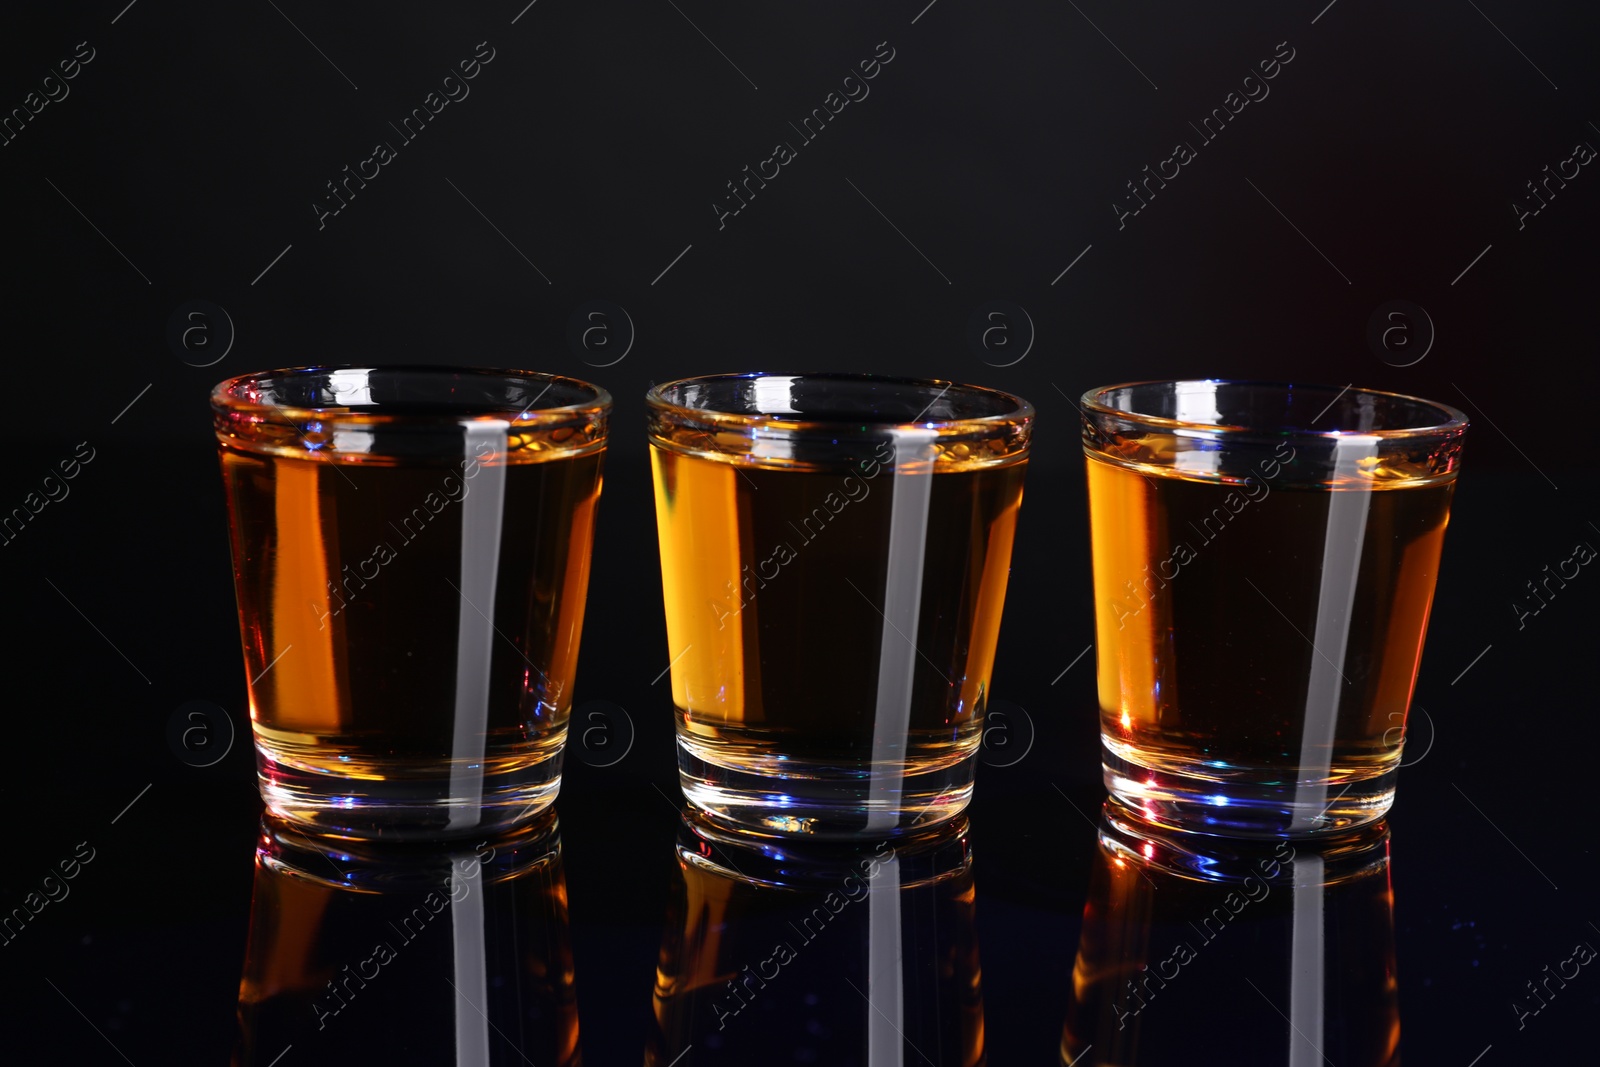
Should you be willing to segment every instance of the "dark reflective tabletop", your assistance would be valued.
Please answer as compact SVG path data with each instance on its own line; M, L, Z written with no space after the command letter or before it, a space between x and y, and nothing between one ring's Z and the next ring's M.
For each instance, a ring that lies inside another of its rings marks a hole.
M22 725L26 751L59 753L7 787L16 822L4 871L3 960L9 1063L322 1064L922 1064L1437 1064L1582 1062L1600 997L1593 957L1600 935L1584 754L1596 740L1582 673L1591 636L1577 579L1522 630L1478 578L1504 550L1496 514L1523 483L1488 471L1465 483L1453 520L1396 803L1384 827L1337 846L1243 846L1162 837L1102 812L1092 670L1072 658L1087 644L1088 608L1062 612L1053 568L1086 561L1081 534L1046 536L1082 516L1064 494L1033 493L1032 533L1018 540L1013 587L975 799L961 821L880 852L736 837L688 820L674 774L670 708L661 685L659 601L627 586L629 546L650 516L641 460L618 451L596 557L623 561L596 573L563 782L553 816L512 839L404 849L322 844L262 822L239 679L220 508L213 485L209 523L191 536L205 581L156 617L193 646L155 659L126 627L116 636L155 672L149 694L112 683L126 705L91 708L90 698L123 663L88 645L51 651L71 612L20 638L22 651L64 670ZM161 604L162 579L104 569L108 598ZM187 483L211 487L213 457L200 452L173 462ZM1082 478L1071 466L1040 464L1031 485ZM133 478L105 489L135 514L141 490ZM189 699L226 710L226 718L183 719ZM74 759L84 768L69 792L55 776Z

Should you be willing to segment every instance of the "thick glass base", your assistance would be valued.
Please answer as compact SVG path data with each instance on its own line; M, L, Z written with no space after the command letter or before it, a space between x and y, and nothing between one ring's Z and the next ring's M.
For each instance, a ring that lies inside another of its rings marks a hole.
M558 752L542 760L484 774L462 768L453 777L448 763L419 765L414 760L387 769L383 778L355 778L324 773L278 760L257 744L257 765L261 794L270 813L316 834L402 841L420 841L489 836L528 824L553 803L560 786L561 756Z
M1398 766L1361 780L1349 777L1326 784L1274 779L1270 770L1253 777L1234 772L1226 779L1204 774L1205 767L1186 774L1134 764L1124 748L1103 745L1103 781L1113 797L1139 812L1148 823L1170 829L1228 837L1263 838L1307 838L1367 825L1381 819L1393 803Z
M715 823L730 827L824 839L846 840L896 836L942 823L958 815L970 802L977 752L954 762L893 778L891 789L873 778L868 770L787 760L782 776L712 763L693 741L679 736L680 782L686 799Z

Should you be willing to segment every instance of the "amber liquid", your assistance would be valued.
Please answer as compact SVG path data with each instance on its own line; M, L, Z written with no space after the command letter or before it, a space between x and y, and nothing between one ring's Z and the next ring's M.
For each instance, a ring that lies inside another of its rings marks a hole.
M1386 774L1396 768L1434 590L1454 481L1401 483L1378 489L1321 489L1278 486L1257 477L1244 487L1166 473L1142 473L1089 456L1088 467L1102 737L1113 760L1125 761L1124 776L1137 777L1139 768L1214 782L1225 805L1231 787L1321 785L1332 790Z
M388 465L288 458L222 447L221 460L229 500L236 587L264 794L280 815L323 823L318 807L407 809L421 824L452 816L451 780L481 773L485 805L524 803L529 790L549 789L566 726L589 568L592 525L601 482L602 452L534 462L501 459L464 479L462 464ZM361 830L359 814L344 829Z
M678 710L680 745L701 763L777 778L844 781L837 802L848 805L874 770L912 777L954 767L975 754L988 694L1025 464L898 473L888 466L873 471L780 469L740 464L654 446L652 452L674 702ZM882 677L883 664L909 658L910 704L906 730L887 746L878 727L881 690L904 681ZM901 568L920 543L923 565L912 576L912 624L887 625L892 567ZM799 813L778 829L810 831L806 816Z

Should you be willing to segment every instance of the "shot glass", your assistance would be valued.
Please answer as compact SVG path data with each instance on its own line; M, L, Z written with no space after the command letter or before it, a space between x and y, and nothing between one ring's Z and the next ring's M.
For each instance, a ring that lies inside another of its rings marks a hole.
M268 809L294 823L352 837L425 838L478 834L515 827L548 806L557 792L582 620L610 402L605 390L570 378L519 371L419 367L334 369L314 367L251 374L218 384L211 398L229 510L232 555L261 791Z
M1161 826L1232 836L1307 836L1378 820L1391 806L1467 419L1445 404L1364 389L1203 380L1125 384L1090 390L1082 401L1092 551L1098 681L1105 782L1110 792Z
M681 784L690 803L725 824L822 837L887 835L949 819L970 800L1034 413L1028 402L1002 392L941 381L838 374L790 375L751 373L687 379L657 386L648 394L648 415Z

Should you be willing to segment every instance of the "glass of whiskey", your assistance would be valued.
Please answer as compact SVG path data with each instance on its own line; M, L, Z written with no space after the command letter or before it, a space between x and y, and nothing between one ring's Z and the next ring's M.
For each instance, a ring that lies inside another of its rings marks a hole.
M1087 463L1098 684L1105 783L1112 794L1156 824L1229 836L1308 836L1374 821L1390 809L1467 421L1462 413L1441 403L1366 389L1198 380L1125 384L1090 390L1082 399L1083 445Z
M234 575L262 797L272 814L325 834L419 840L477 834L517 827L551 804L557 792L581 628L610 404L606 391L575 379L521 371L423 367L312 368L261 372L222 382L211 395L228 508Z
M724 824L815 837L885 836L949 819L966 807L972 788L1034 415L1027 401L999 391L932 380L853 375L745 373L696 378L658 385L647 394L648 418L681 784L690 803Z

